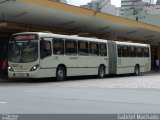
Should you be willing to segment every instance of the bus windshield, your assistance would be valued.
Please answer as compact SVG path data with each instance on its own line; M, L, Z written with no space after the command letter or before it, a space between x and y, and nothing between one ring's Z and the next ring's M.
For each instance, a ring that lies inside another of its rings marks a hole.
M36 61L38 58L38 40L31 40L33 41L28 40L28 41L26 40L24 41L13 41L9 43L9 60L10 62L21 63L26 63Z

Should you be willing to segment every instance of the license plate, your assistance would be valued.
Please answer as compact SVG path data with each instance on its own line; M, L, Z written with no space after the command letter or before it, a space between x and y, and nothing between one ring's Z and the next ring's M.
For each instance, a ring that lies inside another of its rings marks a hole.
M18 77L25 77L25 74L23 73L18 73Z

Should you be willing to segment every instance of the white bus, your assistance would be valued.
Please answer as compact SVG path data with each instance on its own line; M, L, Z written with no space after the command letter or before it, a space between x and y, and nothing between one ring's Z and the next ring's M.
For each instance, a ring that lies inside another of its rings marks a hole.
M76 76L93 75L97 75L101 78L105 77L106 74L118 74L133 73L137 75L141 72L145 72L150 71L151 67L151 60L150 45L146 44L133 43L125 42L118 42L100 39L74 36L54 34L50 33L34 32L27 32L23 33L20 33L12 35L9 41L9 55L8 62L9 60L8 74L9 78L37 78L54 77L58 80L64 80L68 76Z

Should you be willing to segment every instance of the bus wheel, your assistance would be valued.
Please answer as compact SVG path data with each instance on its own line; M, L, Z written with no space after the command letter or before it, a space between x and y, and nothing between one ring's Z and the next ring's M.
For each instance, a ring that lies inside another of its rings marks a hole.
M66 76L66 71L65 67L61 66L60 65L57 69L56 74L56 79L57 81L61 81L65 80Z
M140 73L140 68L137 64L135 67L134 73L135 75L139 75Z
M105 76L105 67L101 65L99 68L98 73L98 77L100 78L104 78Z

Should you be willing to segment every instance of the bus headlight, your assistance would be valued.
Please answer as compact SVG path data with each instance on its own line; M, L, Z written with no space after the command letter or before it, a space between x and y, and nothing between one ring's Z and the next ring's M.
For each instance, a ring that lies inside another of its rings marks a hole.
M35 65L29 70L31 71L35 71L39 66L40 65Z
M9 66L8 69L10 71L14 71L12 67Z

